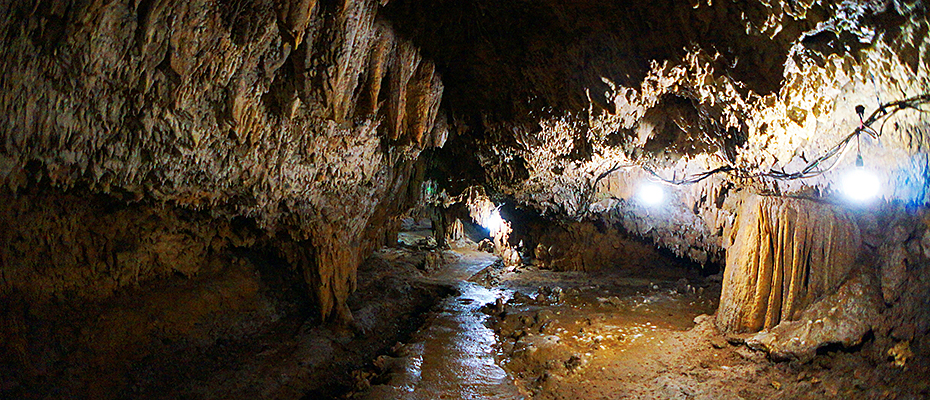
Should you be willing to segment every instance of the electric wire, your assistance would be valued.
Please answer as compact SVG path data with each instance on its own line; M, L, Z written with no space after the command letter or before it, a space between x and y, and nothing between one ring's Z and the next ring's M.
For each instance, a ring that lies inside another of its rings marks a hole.
M707 171L694 174L681 179L668 179L661 176L650 167L646 165L639 165L639 167L660 181L673 185L688 185L695 184L719 173L728 173L737 178L748 179L770 178L778 180L792 180L812 178L829 172L839 164L840 155L845 154L849 144L853 139L857 139L857 153L859 144L859 136L864 133L877 140L882 135L885 120L877 132L872 126L876 121L902 110L911 109L924 113L930 112L919 107L919 106L930 102L930 93L920 95L882 104L864 120L862 119L864 112L864 107L857 105L856 110L860 118L860 124L854 131L845 137L838 143L827 150L824 154L810 162L801 170L794 172L788 172L772 169L766 172L747 173L731 165L726 165ZM620 168L615 167L601 175L603 176Z

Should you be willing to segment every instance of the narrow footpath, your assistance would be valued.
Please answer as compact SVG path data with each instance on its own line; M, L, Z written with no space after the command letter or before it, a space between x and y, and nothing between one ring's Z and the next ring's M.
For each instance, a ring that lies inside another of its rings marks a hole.
M430 316L424 326L400 351L401 357L382 362L396 362L400 364L387 384L374 386L365 398L371 400L402 399L429 400L436 399L524 399L512 378L498 365L497 356L499 349L494 331L486 326L487 315L480 311L481 307L507 295L500 289L488 289L469 281L472 276L494 263L499 258L487 253L467 250L445 251L446 262L441 270L432 275L435 279L453 285L459 293L444 300L437 311Z

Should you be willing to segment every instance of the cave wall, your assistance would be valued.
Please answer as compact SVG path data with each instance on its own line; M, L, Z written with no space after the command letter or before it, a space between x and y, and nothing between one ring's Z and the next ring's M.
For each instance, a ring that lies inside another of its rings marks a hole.
M917 354L930 355L930 340L926 339L930 331L930 211L926 208L906 207L899 204L889 206L884 212L864 214L859 219L858 224L863 233L863 242L873 259L877 268L872 269L880 291L881 317L871 320L871 327L876 335L888 347L897 342L909 342Z
M6 202L14 202L35 181L65 189L80 186L128 202L155 201L193 210L206 210L219 221L245 216L271 235L285 232L284 251L302 269L323 316L350 319L343 303L355 284L355 267L380 241L391 216L408 207L422 172L416 161L422 149L443 144L447 131L438 110L443 86L432 62L425 60L411 42L396 36L391 23L380 17L381 4L376 1L319 2L315 1L226 0L175 1L171 0L115 1L59 0L20 2L0 1L0 115L0 180ZM47 277L48 270L0 281L5 290L61 277ZM94 283L89 271L77 293L105 294L113 283ZM3 270L19 270L19 254L4 248ZM139 267L140 274L158 275L159 268Z
M528 239L527 245L538 267L561 271L594 271L611 268L640 268L644 265L654 265L664 260L652 245L635 239L618 227L601 225L588 221L555 224L549 223L534 226L530 233L531 243Z
M231 344L272 329L286 319L301 318L317 323L300 272L284 263L274 239L247 219L219 220L205 212L153 202L132 203L81 187L68 190L35 184L14 196L7 193L0 205L0 246L3 250L0 295L0 392L6 398L114 398L141 397L143 391L163 393L214 368L218 355L240 348Z
M122 290L133 288L151 281L176 275L191 277L214 270L223 262L221 254L234 248L248 248L256 246L266 236L247 224L218 221L203 212L190 211L162 205L125 204L117 199L79 189L66 192L48 188L33 188L16 196L8 195L0 207L0 244L3 248L0 295L38 303L81 299L88 301L105 299Z
M717 326L734 340L768 352L772 358L809 360L823 346L836 345L853 348L868 340L877 345L867 347L866 355L876 362L894 359L897 366L905 366L907 357L926 357L930 352L928 337L930 330L930 285L928 279L930 260L930 227L927 208L889 205L876 212L852 212L844 208L803 199L767 198L754 197L747 201L729 240L724 286L716 319Z

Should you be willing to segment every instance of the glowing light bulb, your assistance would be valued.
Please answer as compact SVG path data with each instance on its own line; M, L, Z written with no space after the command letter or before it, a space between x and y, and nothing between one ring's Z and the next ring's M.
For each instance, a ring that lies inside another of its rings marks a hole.
M485 220L483 225L487 228L492 235L494 235L502 230L504 223L504 221L500 215L498 210L494 210Z
M871 201L879 195L880 187L880 183L878 177L872 172L861 167L858 167L851 170L843 177L842 184L842 190L847 197L854 201L862 203Z
M637 193L637 198L639 202L647 206L655 206L664 202L665 198L665 191L663 187L658 184L651 182L643 182L640 187Z

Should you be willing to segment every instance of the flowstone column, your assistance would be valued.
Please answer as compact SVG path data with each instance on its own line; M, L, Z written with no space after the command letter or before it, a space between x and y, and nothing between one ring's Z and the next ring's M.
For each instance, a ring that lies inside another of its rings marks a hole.
M726 267L716 323L719 330L730 333L750 333L774 327L784 321L796 320L802 311L823 296L834 293L845 282L854 266L861 242L860 229L848 213L838 207L813 201L792 198L752 196L745 200L732 231L732 242L727 250Z

